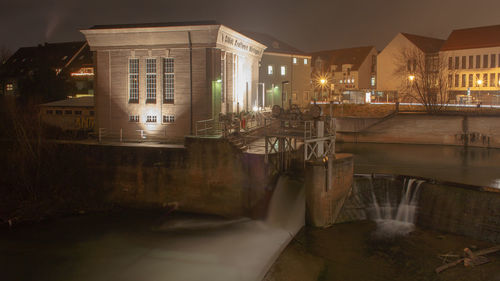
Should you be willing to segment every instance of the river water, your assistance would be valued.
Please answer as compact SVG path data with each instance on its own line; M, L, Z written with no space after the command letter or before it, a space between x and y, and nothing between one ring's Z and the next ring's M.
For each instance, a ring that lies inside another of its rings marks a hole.
M0 230L0 280L83 280L260 280L277 256L304 223L304 195L300 188L293 188L286 192L282 187L291 187L292 183L281 181L276 192L282 200L271 204L271 214L265 222L246 219L228 220L214 217L173 214L163 212L129 211L73 217L34 225ZM500 150L439 146L377 144L337 144L337 150L355 154L355 173L381 173L420 176L461 183L496 187L500 187ZM364 276L357 267L373 258L362 245L373 230L373 224L336 226L326 230L305 228L304 232L316 235L299 236L306 240L291 245L306 245L306 251L325 259L327 264L319 263L319 275L326 276L324 280L367 280L388 263L365 263L371 267ZM456 250L472 242L460 241L456 246L427 252L428 256L445 253L449 250ZM421 243L437 240L436 245L440 244L441 234L433 234L432 238L420 240L415 245L416 250ZM299 259L293 257L289 266L283 268L283 272L300 267ZM386 276L397 276L400 267L396 266L379 280L389 280ZM435 259L425 270L425 276L435 276L428 272L436 263ZM334 236L337 230L350 235ZM356 274L361 276L357 279L350 278ZM408 254L407 259L411 261L412 255ZM328 245L337 247L328 249ZM421 268L419 263L414 268ZM385 250L380 250L383 256Z
M261 221L246 219L227 220L222 218L196 215L172 214L165 212L143 212L127 210L106 214L96 214L70 218L28 226L22 226L9 230L0 230L0 280L45 280L49 281L90 280L135 280L139 281L174 280L196 281L201 280L261 280L281 251L304 224L305 204L303 186L281 177L276 188L278 196L272 198L267 220Z
M470 148L455 146L427 145L390 144L352 143L338 143L336 146L336 151L354 154L354 161L355 173L369 173L394 174L425 177L442 181L447 181L473 185L493 187L500 188L500 149Z

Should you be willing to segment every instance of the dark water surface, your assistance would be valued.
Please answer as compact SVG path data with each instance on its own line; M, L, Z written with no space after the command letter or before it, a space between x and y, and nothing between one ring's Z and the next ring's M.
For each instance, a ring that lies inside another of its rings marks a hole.
M111 214L96 214L70 218L28 226L20 226L11 230L0 230L0 280L10 281L27 280L67 281L72 280L92 281L99 280L135 280L139 281L176 280L257 280L273 261L278 250L286 245L290 238L289 232L269 226L261 222L245 219L228 221L221 218L185 215L168 215L156 212L141 212L129 210Z
M357 143L337 143L336 152L344 152L354 154L354 159L355 173L371 173L394 174L425 177L443 181L447 181L467 184L500 188L500 149L472 148L467 148L456 146L426 145L386 144Z

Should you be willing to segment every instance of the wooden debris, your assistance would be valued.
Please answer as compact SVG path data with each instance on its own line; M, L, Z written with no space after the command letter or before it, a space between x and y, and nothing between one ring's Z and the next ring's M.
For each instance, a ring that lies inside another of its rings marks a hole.
M464 266L468 267L469 266L475 266L483 264L489 262L489 260L488 258L484 256L478 255L477 254L472 252L469 248L465 248L464 251L465 253L468 257L464 259Z
M448 263L437 268L435 270L436 273L439 273L447 269L455 266L464 261L464 258L460 259L450 263Z
M499 245L485 249L473 252L467 248L464 249L465 254L467 257L456 260L456 261L445 264L435 269L435 273L439 273L447 269L458 265L463 262L465 266L474 266L483 264L489 262L489 259L483 256L485 255L493 253L500 251L500 245ZM448 254L442 256L446 257Z

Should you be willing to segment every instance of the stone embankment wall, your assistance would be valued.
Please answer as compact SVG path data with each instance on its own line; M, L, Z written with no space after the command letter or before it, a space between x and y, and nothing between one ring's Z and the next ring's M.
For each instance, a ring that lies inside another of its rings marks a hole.
M268 173L267 167L264 163L264 155L252 155L244 154L225 140L186 139L186 148L169 148L138 146L79 145L77 144L61 145L61 152L68 146L78 146L78 155L70 156L85 162L86 169L81 172L89 175L99 175L98 186L89 186L89 188L98 188L106 191L106 201L122 206L146 208L178 205L180 211L219 215L229 217L247 216L260 217L265 213L265 209L276 180L275 176Z
M469 236L478 239L499 243L500 239L500 190L447 183L436 183L424 182L421 186L418 203L417 216L417 226L457 234ZM399 202L404 181L402 177L394 176L385 176L370 178L370 176L355 176L354 185L352 192L346 201L336 223L369 219L369 209L372 205L372 189L378 199L384 198L388 193L392 207Z
M337 141L347 142L399 143L453 145L500 148L500 117L492 116L443 115L415 114L407 114L401 113L380 122L373 118L337 118Z

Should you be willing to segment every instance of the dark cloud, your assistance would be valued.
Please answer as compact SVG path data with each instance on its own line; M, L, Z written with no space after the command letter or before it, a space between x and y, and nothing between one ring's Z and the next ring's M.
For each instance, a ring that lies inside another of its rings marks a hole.
M266 32L303 50L310 51L365 45L374 45L380 50L398 32L406 32L445 39L452 29L486 25L500 24L497 14L500 9L500 1L480 0L473 2L462 0L425 0L417 1L395 0L353 0L347 1L266 0L222 0L218 1L200 0L164 0L160 1L144 0L140 1L134 0L109 1L103 0L53 0L39 1L17 0L2 4L0 32L0 45L4 45L14 50L22 46L28 46L46 42L82 40L83 36L77 31L98 24L181 21L198 20L216 20L236 29Z

